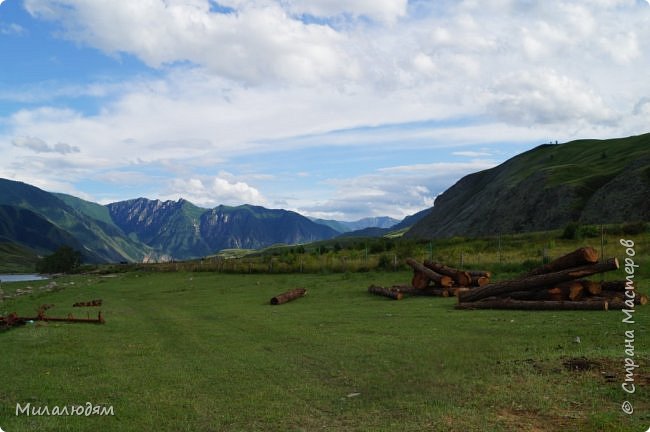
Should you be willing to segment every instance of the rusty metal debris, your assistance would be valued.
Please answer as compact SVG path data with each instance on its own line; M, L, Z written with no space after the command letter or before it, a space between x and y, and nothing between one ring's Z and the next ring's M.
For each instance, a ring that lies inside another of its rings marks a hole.
M92 307L101 306L102 304L102 299L95 299L90 301L82 302L77 302L73 304L73 307Z
M50 304L42 304L37 310L37 315L32 317L24 317L18 316L16 312L9 313L7 316L0 316L0 330L6 330L15 327L39 321L50 322L48 321L57 322L86 323L104 324L105 320L101 311L99 311L97 318L75 318L71 313L66 317L50 317L46 315L46 311L55 305Z

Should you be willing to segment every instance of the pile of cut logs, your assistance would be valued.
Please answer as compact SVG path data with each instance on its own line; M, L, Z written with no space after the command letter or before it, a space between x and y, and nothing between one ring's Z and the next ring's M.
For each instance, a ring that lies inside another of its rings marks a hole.
M637 292L631 283L624 281L599 282L583 279L589 276L619 269L619 263L615 257L599 263L598 251L590 247L583 247L556 259L517 278L490 284L468 291L459 293L457 309L510 309L533 310L589 310L630 309L636 304L647 304L648 297Z
M474 288L488 285L492 273L485 271L465 271L453 268L440 263L427 260L420 263L411 258L407 258L406 263L415 271L410 285L396 285L389 288L372 285L367 289L369 293L380 295L398 300L402 299L405 294L431 296L440 296L444 297L455 296L462 292L469 291Z

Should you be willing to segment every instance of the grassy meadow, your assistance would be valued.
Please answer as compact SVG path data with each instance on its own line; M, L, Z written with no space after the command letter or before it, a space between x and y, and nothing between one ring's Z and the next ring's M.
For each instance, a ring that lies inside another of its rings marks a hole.
M1 284L5 293L31 285L35 293L0 303L0 315L16 310L21 315L34 315L38 305L51 302L50 316L97 316L97 308L71 308L75 302L102 298L106 324L35 323L0 333L0 427L7 432L26 431L528 431L645 431L650 424L650 351L648 346L650 307L637 307L634 326L620 322L624 317L621 311L457 311L451 298L418 297L395 301L366 294L368 284L391 285L411 281L409 270L326 273L220 273L198 269L160 272L153 266L112 274L80 274L56 279L58 291L43 293L37 289L49 281ZM113 406L114 416L16 416L16 404L49 407L87 404ZM625 329L635 331L636 394L624 393ZM647 294L650 271L647 237L635 236L640 265L638 289ZM270 297L297 286L307 288L307 296L282 306L269 306ZM521 271L512 261L505 263L484 261L480 267L495 271L497 280ZM551 256L587 243L556 241ZM607 254L625 258L624 250L611 238ZM622 414L621 405L626 399L634 405L634 415ZM460 243L449 240L449 255L455 257ZM623 269L607 278L624 278ZM547 236L532 248L550 242ZM436 252L447 253L439 243Z

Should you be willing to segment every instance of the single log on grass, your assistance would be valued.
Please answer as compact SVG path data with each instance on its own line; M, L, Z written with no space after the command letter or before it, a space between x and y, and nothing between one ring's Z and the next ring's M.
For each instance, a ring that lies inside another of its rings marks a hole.
M582 266L563 270L556 272L532 276L520 279L510 280L499 282L476 288L466 292L460 293L459 300L462 302L468 302L480 300L492 296L502 297L511 292L542 289L551 286L572 280L581 278L595 274L617 269L620 267L616 258L611 258L605 262Z
M450 267L440 263L434 262L426 259L423 263L425 267L430 269L439 274L451 277L455 283L459 286L466 287L471 284L471 276L467 272Z
M430 286L422 289L417 289L411 286L407 285L397 285L390 288L392 291L396 291L401 293L419 296L440 296L447 297L451 294L450 289L446 288L442 288Z
M301 288L298 288L291 290L276 296L271 299L270 302L271 305L277 305L285 303L296 299L305 295L307 289Z
M368 292L372 294L378 295L390 298L397 300L400 300L404 297L402 292L374 285L370 285L368 288Z
M389 289L392 291L400 292L406 294L417 294L419 290L410 285L394 285Z
M414 269L414 276L412 285L416 288L421 289L427 287L422 285L421 278L422 280L422 275L433 282L437 285L441 287L450 287L453 285L453 281L451 277L439 274L419 263L411 258L407 258L406 261L407 264ZM428 280L426 285L428 286Z
M456 309L500 309L523 310L608 310L608 301L604 300L594 301L548 301L501 299L488 299L480 301L460 303L456 305Z
M545 265L532 270L522 276L525 277L556 272L567 269L587 264L597 263L599 258L598 253L593 247L583 247L558 258Z

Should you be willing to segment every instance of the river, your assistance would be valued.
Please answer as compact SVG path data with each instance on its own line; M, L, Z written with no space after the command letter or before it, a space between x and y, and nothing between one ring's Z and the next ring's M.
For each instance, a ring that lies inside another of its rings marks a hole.
M19 282L32 281L45 280L49 278L41 275L35 274L0 274L0 282Z

